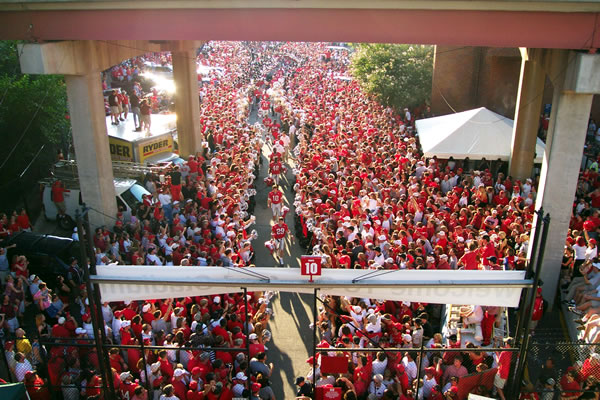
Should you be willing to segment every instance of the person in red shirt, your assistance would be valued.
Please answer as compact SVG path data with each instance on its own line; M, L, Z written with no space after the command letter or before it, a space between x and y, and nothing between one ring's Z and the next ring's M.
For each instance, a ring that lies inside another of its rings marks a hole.
M30 221L25 209L23 208L20 213L17 217L17 223L21 230L26 231L31 231L31 226Z
M265 346L258 341L258 337L256 333L251 333L249 336L250 343L249 347L250 351L250 358L252 358L257 354L265 351Z
M283 258L283 252L285 244L285 240L288 235L288 233L291 238L291 243L294 244L294 237L290 233L288 227L285 223L283 217L279 217L279 222L272 227L272 238L275 242L275 248L280 261L279 263L282 267L284 265Z
M560 386L562 390L561 396L561 400L574 400L578 398L581 394L580 389L581 391L581 383L577 381L577 373L571 366L560 380Z
M64 193L71 192L65 188L63 182L58 180L53 183L51 190L51 194L52 200L56 207L59 214L61 215L65 214L66 210L64 199Z
M187 392L187 400L202 400L204 395L200 392L198 392L198 382L194 380L192 380L189 384L189 389Z
M121 394L121 398L125 399L129 399L133 397L137 384L133 382L133 375L129 372L122 372L119 376L120 383L119 390Z
M62 337L67 338L72 336L71 331L70 331L65 327L66 319L66 318L62 316L58 318L58 323L53 326L51 332L52 336L55 337Z
M168 359L166 350L161 350L158 355L159 355L160 368L162 375L166 377L164 378L168 381L173 377L174 371L173 367Z
M281 163L277 157L276 156L272 162L271 161L270 168L270 173L271 177L273 180L275 185L278 185L279 183L280 176L283 170L283 167Z
M171 383L174 389L174 394L181 400L187 400L187 395L188 389L183 379L187 373L186 371L180 368L175 369Z
M474 243L470 243L469 247L469 251L465 252L465 254L459 259L458 264L462 266L466 270L477 270L479 265L477 249L477 245Z
M505 400L504 387L509 376L510 372L510 366L512 358L512 352L507 351L503 351L497 354L498 369L494 379L494 385L497 390L499 397L500 395L501 400ZM504 339L504 345L506 348L510 348L512 344L512 338L508 337Z
M50 394L45 384L44 380L37 375L34 371L26 372L24 381L29 399L34 400L50 400Z
M496 256L496 250L494 244L490 241L490 237L488 235L484 235L480 241L480 247L482 263L485 266L489 266L489 257Z
M277 185L274 185L271 191L268 196L268 207L271 207L273 216L273 220L277 220L278 217L282 216L283 194Z

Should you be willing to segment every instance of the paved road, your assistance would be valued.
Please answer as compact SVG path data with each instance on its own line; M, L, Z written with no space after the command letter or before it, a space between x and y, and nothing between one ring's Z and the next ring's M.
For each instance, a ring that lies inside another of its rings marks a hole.
M296 393L295 377L308 374L310 367L305 361L311 355L312 337L313 332L309 326L312 322L312 296L295 293L281 292L271 303L274 315L269 324L269 328L273 334L273 340L267 344L268 350L268 360L274 363L275 367L271 380L273 389L278 400L294 398ZM258 238L254 243L257 266L276 266L278 262L264 246L264 242L270 239L272 211L267 206L267 198L270 188L263 182L268 172L268 158L271 152L270 146L264 145L262 157L263 161L256 182L257 189L255 214L257 223L254 228L258 231ZM293 206L294 196L290 186L294 176L289 166L286 179L281 181L284 187L285 201L290 210L286 218L286 223L293 232L294 227ZM304 251L297 243L292 244L288 241L286 245L286 254L284 258L284 268L299 268L299 260ZM249 122L254 123L256 116L253 112Z

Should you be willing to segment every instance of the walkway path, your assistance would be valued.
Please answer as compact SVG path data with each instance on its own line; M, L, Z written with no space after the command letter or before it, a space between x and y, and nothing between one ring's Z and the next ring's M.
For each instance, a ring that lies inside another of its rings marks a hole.
M309 326L312 322L312 295L282 292L272 300L271 306L275 315L268 325L273 334L273 340L267 344L268 350L268 362L273 362L275 366L271 380L273 389L278 400L294 398L296 394L295 377L302 375L307 375L310 366L304 362L312 353L312 331ZM262 155L262 163L259 175L255 181L257 193L254 214L258 223L252 227L258 231L258 239L254 241L256 256L255 262L257 267L276 266L278 262L264 245L265 241L270 240L272 221L271 209L267 207L267 198L270 188L263 182L268 173L268 161L271 150L269 146L264 145ZM286 179L281 181L284 191L286 205L291 209L286 218L286 223L293 233L294 227L293 205L294 195L291 189L293 178L293 173L288 165ZM285 268L299 268L299 260L304 251L297 243L291 244L288 239L286 243ZM254 111L249 119L252 124L256 121L256 112Z

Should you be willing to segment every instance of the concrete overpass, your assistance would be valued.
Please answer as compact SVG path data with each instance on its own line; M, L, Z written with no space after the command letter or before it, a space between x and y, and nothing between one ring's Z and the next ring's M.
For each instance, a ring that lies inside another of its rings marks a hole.
M522 62L510 172L519 177L527 177L531 170L543 80L549 76L555 88L551 120L537 203L553 216L544 259L544 296L553 300L578 176L580 161L593 94L600 93L600 59L595 53L600 44L600 2L571 0L553 1L515 0L511 1L395 0L228 0L120 1L20 1L0 0L0 39L20 39L32 42L22 48L21 64L23 72L65 74L77 156L88 160L88 172L79 172L90 183L83 192L84 200L110 216L115 212L113 188L107 182L112 179L101 96L99 71L133 55L157 48L174 50L174 69L177 88L178 129L184 155L199 150L198 107L195 85L194 40L253 40L386 42L522 48ZM102 216L96 216L95 224L105 223ZM90 142L98 149L100 153L90 152Z
M446 0L244 0L178 0L166 2L156 0L134 1L65 0L61 1L20 1L2 0L0 4L0 38L34 40L198 40L254 40L380 42L506 47L589 49L600 47L600 3L593 1L570 0L550 1L515 0L511 1L491 0L460 1Z

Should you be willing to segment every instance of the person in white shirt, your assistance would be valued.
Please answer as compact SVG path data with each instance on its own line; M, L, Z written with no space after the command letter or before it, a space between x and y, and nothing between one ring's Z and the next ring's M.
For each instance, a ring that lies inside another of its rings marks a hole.
M431 394L432 389L437 385L437 382L435 376L435 371L436 371L434 367L428 367L426 368L425 369L425 375L423 378L423 385L422 389L424 397L424 398L428 399Z
M388 364L388 359L386 353L382 351L377 353L377 358L372 363L372 373L375 374L382 374L384 373L386 369Z
M156 254L156 247L152 247L146 257L147 259L148 265L156 265L161 266L163 265L161 260Z
M414 357L416 357L417 352L405 352L405 354L402 360L402 364L405 368L405 372L410 381L416 379L417 373L417 366L414 360Z
M23 353L17 352L14 357L16 362L15 369L15 375L18 382L23 382L25 378L25 374L30 371L33 371L34 369L30 362L27 359Z
M370 314L367 318L368 319L368 323L365 329L368 332L377 333L381 332L381 323L380 316L378 316L374 314Z
M380 374L376 374L373 378L373 379L369 386L369 394L371 394L375 395L377 399L381 399L386 389L386 387L383 383L383 376Z

